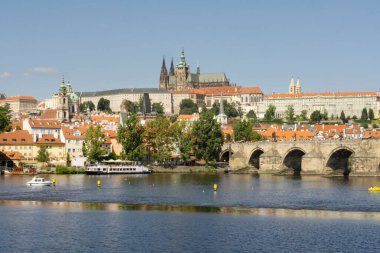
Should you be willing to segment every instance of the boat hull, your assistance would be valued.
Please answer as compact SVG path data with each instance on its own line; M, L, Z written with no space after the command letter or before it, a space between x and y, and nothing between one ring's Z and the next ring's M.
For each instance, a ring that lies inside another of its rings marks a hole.
M94 171L86 171L85 174L88 175L118 175L135 174L148 174L152 173L150 171L146 172L110 172Z

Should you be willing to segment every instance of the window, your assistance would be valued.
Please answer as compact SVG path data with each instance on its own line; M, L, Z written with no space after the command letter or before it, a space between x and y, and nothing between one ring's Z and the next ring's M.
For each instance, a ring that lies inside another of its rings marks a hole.
M25 142L25 139L21 139L21 142Z
M6 140L8 139L3 139L4 142L8 141Z
M12 139L12 142L16 142L16 139Z

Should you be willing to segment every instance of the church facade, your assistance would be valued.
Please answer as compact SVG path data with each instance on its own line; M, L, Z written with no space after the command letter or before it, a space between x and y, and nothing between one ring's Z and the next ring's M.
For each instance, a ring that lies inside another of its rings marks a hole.
M190 73L190 65L187 64L185 59L184 50L182 49L180 58L180 62L174 68L173 59L171 60L171 64L169 72L166 67L165 59L163 59L160 76L159 89L165 89L171 91L179 91L207 87L230 86L229 80L224 73L201 73L198 65L196 73Z

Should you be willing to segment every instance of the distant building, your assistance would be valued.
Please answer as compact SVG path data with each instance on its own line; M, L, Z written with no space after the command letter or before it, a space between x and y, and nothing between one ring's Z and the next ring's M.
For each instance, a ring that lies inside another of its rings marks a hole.
M36 113L37 109L38 101L34 97L28 96L11 96L11 97L0 99L0 106L4 106L5 104L9 104L11 110L13 115L18 115L22 113Z
M303 110L307 111L307 116L310 117L311 113L318 110L322 113L327 112L328 117L334 116L335 118L339 117L342 111L344 112L346 117L350 116L351 117L356 116L360 118L363 108L369 109L373 110L376 118L379 117L380 109L380 94L377 92L333 92L305 93L302 92L301 84L299 79L295 82L293 78L292 78L289 85L289 93L276 94L275 93L265 96L263 101L257 104L258 108L258 117L263 118L266 111L271 103L276 107L275 114L275 118L284 118L289 105L292 105L294 109L295 115L300 115Z
M56 114L55 120L63 121L68 121L75 116L79 114L79 107L80 99L77 94L73 92L72 86L70 82L65 83L63 78L58 91L58 92L49 99L45 99L45 109L50 109L48 117L43 115L44 118L52 119L52 114ZM54 113L50 110L55 110Z
M172 91L178 91L206 87L225 86L229 86L230 82L224 73L201 73L199 65L198 64L196 73L190 73L190 65L187 64L185 59L184 50L182 49L180 58L180 62L179 62L174 69L173 58L171 61L170 71L168 73L165 62L164 58L161 69L160 76L159 89L166 89Z

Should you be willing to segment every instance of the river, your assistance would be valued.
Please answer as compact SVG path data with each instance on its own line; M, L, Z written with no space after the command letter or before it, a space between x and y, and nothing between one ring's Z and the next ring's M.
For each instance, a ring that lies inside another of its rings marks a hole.
M28 176L0 176L0 226L1 230L0 243L0 252L205 252L364 252L380 250L380 241L377 234L380 227L380 193L367 192L367 188L373 185L380 185L379 178L374 177L326 178L318 176L288 177L264 175L204 174L153 174L143 175L90 176L84 175L45 175L45 178L57 178L56 187L28 187L24 184L32 178ZM213 191L213 184L218 184L218 191ZM97 187L97 180L101 180L101 187Z

